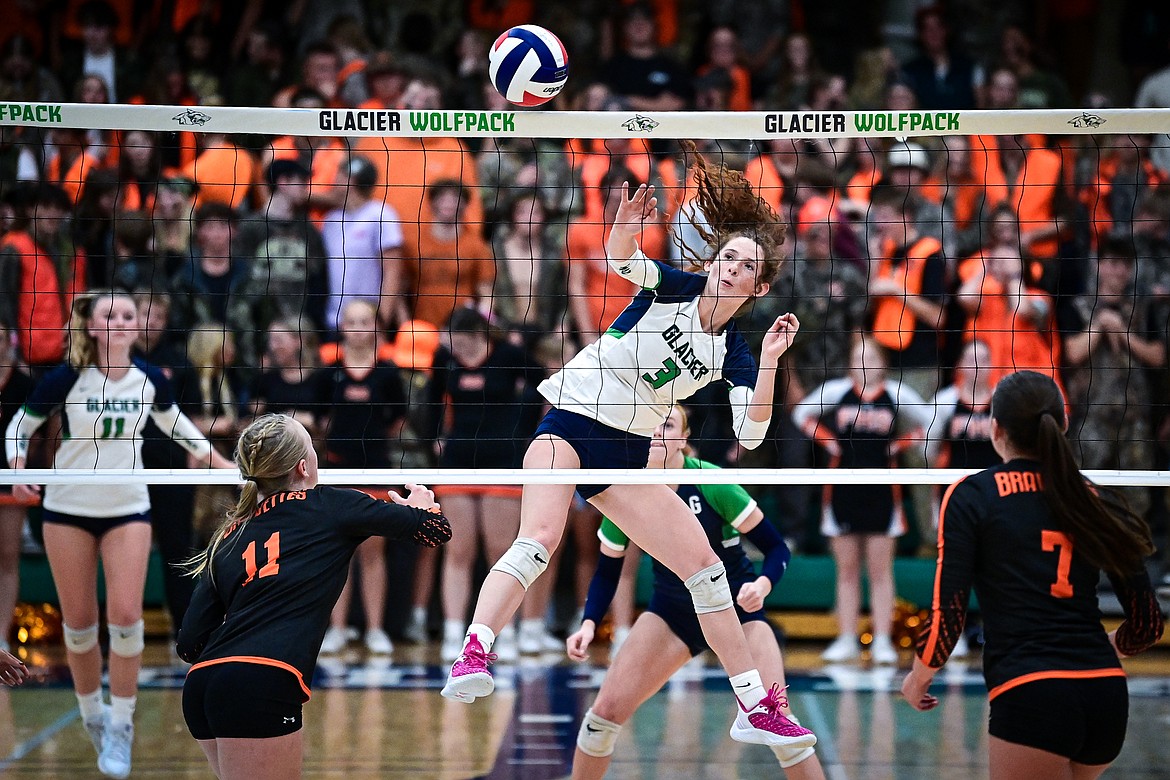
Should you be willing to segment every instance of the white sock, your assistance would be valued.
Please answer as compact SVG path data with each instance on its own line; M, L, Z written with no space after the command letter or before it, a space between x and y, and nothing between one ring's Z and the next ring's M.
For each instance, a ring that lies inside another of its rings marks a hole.
M427 608L424 606L416 606L412 608L411 615L411 621L413 624L425 626L427 617Z
M544 627L544 623L542 619L536 618L530 619L522 619L520 622L520 633L543 633Z
M483 624L473 623L468 628L465 637L465 643L473 635L475 635L482 647L485 653L490 652L496 638L495 632L489 627Z
M103 696L101 687L91 693L87 694L76 693L76 696L83 721L92 721L100 719L103 715L104 709Z
M111 694L111 704L110 717L111 725L118 726L132 725L136 702L136 696L126 697L115 696Z
M455 619L446 619L444 622L444 639L464 636L464 627L461 620Z
M755 707L766 695L763 686L761 677L757 669L753 669L746 672L730 677L729 680L735 694L745 708L749 710Z

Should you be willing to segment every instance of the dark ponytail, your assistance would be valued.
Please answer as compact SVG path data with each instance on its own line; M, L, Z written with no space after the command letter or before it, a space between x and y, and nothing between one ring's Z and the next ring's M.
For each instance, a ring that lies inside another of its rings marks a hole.
M1109 488L1091 487L1081 474L1072 449L1065 436L1066 419L1064 398L1055 382L1048 376L1033 371L1022 371L1008 375L997 384L992 400L992 417L1004 431L1014 447L1037 458L1040 462L1044 496L1050 511L1064 532L1073 540L1074 547L1088 562L1109 573L1127 576L1141 569L1144 559L1154 552L1150 530L1144 519L1132 511L1122 495Z

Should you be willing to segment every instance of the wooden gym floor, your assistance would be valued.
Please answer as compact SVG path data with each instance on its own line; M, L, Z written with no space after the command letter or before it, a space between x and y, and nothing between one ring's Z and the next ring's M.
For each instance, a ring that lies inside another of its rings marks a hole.
M433 647L400 646L390 661L365 658L361 653L323 661L306 714L306 778L366 778L550 780L568 775L577 727L604 673L604 666L567 665L555 654L498 667L498 694L470 706L446 701L437 694L445 675ZM942 706L930 713L913 712L896 694L910 655L906 652L901 669L875 669L866 664L825 668L816 656L824 644L793 640L786 651L794 710L820 737L818 751L830 780L892 780L896 778L985 779L987 705L976 656L966 667L952 663L940 691ZM609 777L623 779L781 777L769 750L733 743L727 735L732 713L725 679L709 660L704 668L688 668L642 708L620 738ZM38 664L39 679L16 690L0 689L0 775L47 780L98 777L93 751L81 728L74 698L61 669L59 651L36 651L30 660ZM182 723L180 700L184 668L171 662L167 644L149 644L138 706L133 778L211 778L201 753ZM1131 664L1131 719L1126 749L1106 778L1170 778L1170 652L1159 647Z

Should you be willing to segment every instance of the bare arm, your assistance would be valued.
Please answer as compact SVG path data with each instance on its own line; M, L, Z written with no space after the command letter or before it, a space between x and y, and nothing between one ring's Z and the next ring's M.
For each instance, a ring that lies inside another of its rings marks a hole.
M401 293L401 282L404 269L402 250L398 248L383 248L381 260L382 275L378 311L383 326L400 324L408 319L405 307L405 302Z

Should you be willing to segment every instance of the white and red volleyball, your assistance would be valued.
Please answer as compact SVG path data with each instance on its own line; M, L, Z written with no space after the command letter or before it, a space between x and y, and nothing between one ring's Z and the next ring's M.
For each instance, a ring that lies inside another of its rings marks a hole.
M557 36L545 28L535 25L518 25L506 31L495 40L489 52L489 77L496 90L509 102L528 107L540 105L554 98L563 88L568 76L568 57L564 46Z

